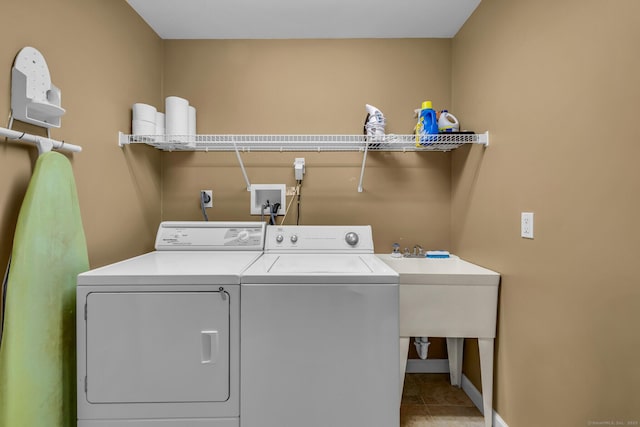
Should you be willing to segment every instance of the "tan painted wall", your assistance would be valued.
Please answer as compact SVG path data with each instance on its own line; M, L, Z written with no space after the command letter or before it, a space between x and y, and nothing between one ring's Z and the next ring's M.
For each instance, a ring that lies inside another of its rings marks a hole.
M130 133L131 105L135 102L159 104L161 99L162 42L124 1L83 0L28 0L3 3L0 30L0 117L8 118L10 108L11 68L16 55L24 46L33 46L42 52L47 62L54 84L62 90L62 105L67 111L62 120L62 127L51 131L51 137L83 146L83 152L69 156L74 170L91 263L93 267L116 261L151 249L160 214L160 154L148 147L131 147L123 150L117 146L118 131ZM4 271L11 249L16 220L37 154L36 147L2 140L0 144L0 268ZM42 129L16 122L14 128L45 135ZM8 124L3 118L2 127Z
M364 104L369 103L381 109L387 118L387 133L411 133L415 122L413 111L425 99L432 99L435 105L444 108L450 104L451 40L278 40L166 41L164 94L186 97L197 109L198 133L331 134L360 134L366 114ZM417 243L430 248L448 248L450 231L450 153L369 153L362 194L357 192L362 157L360 153L287 153L244 153L243 157L251 183L283 183L294 186L293 163L295 157L305 157L307 168L302 193L301 224L369 224L373 225L376 250L387 253L394 242L411 247ZM214 189L214 206L209 212L210 219L260 220L259 216L249 216L249 196L234 153L164 153L163 158L163 220L199 219L198 190L210 188ZM295 223L295 205L285 223Z
M143 101L161 107L164 95L186 96L198 109L199 133L360 133L366 102L379 106L388 118L388 132L407 133L413 125L412 110L429 97L440 108L451 105L466 128L492 131L490 148L464 148L450 154L371 153L365 175L365 193L356 192L361 157L356 153L303 153L243 154L252 183L292 182L292 158L304 155L309 166L303 189L302 224L373 223L377 250L385 253L395 240L404 245L450 248L466 258L502 273L496 370L496 409L511 427L586 425L590 421L639 419L640 376L632 363L640 352L637 330L640 293L633 267L640 230L636 224L639 145L633 125L638 114L640 62L638 55L640 4L634 0L541 2L484 0L455 40L160 41L124 2L31 0L4 5L0 62L3 67L0 118L9 115L10 67L20 47L31 45L43 51L68 113L52 136L82 145L85 151L72 156L92 265L97 266L149 250L159 219L199 219L197 191L213 187L215 203L210 219L257 219L248 215L249 197L232 153L159 153L146 147L117 148L116 132L129 130L130 104ZM3 141L0 146L0 267L7 264L17 214L35 159L35 149ZM536 238L532 241L519 238L519 213L534 210ZM476 350L469 344L464 370L479 387Z
M640 179L637 121L640 114L640 57L637 50L640 37L640 2L633 0L600 1L590 0L539 1L484 0L453 42L453 106L466 125L491 130L491 147L457 150L452 156L452 247L463 257L502 272L496 366L496 409L510 427L585 426L592 422L620 422L624 424L640 421L640 372L636 367L640 346L640 288L636 268L640 235L638 186ZM519 220L522 211L535 212L535 240L519 238ZM465 371L478 383L475 356L465 362Z

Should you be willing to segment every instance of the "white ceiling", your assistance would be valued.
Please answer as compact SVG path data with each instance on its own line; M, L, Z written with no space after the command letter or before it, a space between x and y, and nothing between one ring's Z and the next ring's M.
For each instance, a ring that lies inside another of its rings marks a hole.
M162 39L293 39L316 38L449 38L455 35L479 4L481 0L126 0L130 5L154 30Z

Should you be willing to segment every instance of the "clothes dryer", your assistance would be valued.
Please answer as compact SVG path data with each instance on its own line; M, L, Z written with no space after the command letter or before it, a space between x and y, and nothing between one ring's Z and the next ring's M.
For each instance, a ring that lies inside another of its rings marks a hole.
M156 251L78 275L77 300L77 406L79 427L239 427L239 358L240 274L263 253L265 224L260 222L163 222L159 228L156 241Z

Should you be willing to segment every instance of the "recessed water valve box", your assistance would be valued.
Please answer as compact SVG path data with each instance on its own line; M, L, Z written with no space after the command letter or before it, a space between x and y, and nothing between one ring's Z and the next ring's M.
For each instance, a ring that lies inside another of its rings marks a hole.
M286 212L285 208L286 194L286 184L252 184L250 188L250 215L270 215L272 206L277 203L281 204L276 215L284 215Z

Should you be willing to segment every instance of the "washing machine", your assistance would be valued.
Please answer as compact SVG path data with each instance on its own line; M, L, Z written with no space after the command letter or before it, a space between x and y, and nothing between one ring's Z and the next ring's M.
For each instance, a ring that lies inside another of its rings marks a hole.
M241 427L399 427L399 307L399 275L374 255L371 226L269 226L266 233L265 253L242 274L241 346Z
M239 385L240 274L261 255L264 246L265 224L261 222L163 222L158 229L155 251L130 259L80 274L77 283L77 408L78 427L239 427Z

